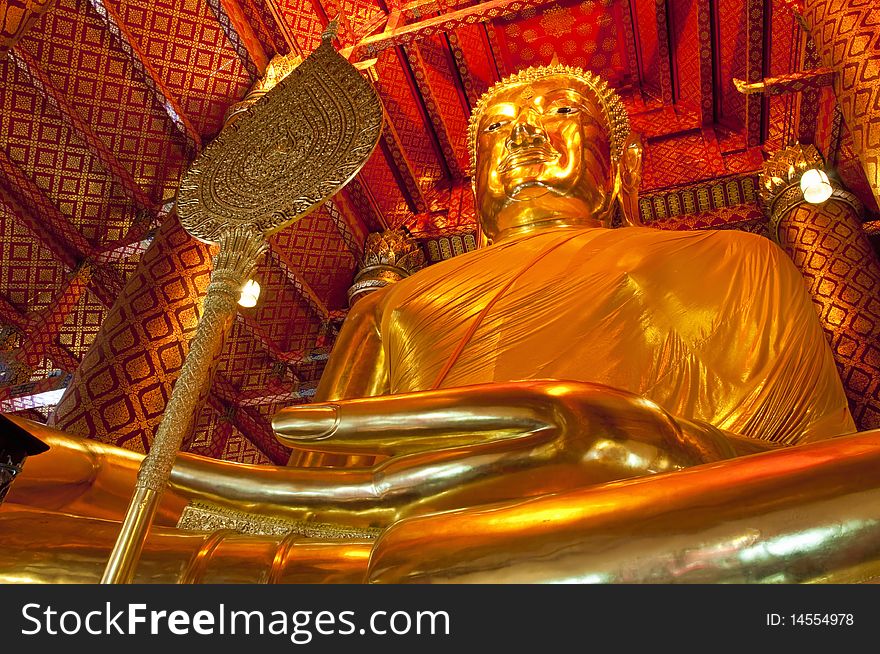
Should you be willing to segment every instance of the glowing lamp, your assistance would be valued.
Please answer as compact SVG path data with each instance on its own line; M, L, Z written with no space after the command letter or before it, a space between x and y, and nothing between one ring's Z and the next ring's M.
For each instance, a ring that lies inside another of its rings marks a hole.
M258 282L250 278L243 286L238 304L243 307L248 308L255 306L259 298L261 288Z
M802 176L800 182L800 187L805 200L809 203L816 204L821 204L830 198L832 194L832 188L828 176L824 171L816 169L808 169Z

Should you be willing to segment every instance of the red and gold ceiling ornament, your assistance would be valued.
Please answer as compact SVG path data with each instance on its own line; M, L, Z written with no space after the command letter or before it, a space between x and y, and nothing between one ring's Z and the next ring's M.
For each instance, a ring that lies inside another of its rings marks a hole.
M50 10L55 3L55 0L5 0L0 9L0 60L4 57L21 39L43 14Z

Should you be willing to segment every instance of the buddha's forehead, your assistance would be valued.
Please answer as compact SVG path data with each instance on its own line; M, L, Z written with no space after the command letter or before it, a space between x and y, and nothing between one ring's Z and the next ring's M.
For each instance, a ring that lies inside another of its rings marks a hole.
M536 80L517 82L497 91L484 107L479 124L483 126L503 116L514 117L527 107L545 107L558 101L579 106L598 123L603 124L602 112L592 88L585 82L575 77L560 74L547 76Z
M593 105L593 93L589 85L576 77L560 74L558 75L551 75L534 80L518 82L501 89L494 94L487 106L489 110L500 105L523 105L540 103L543 99L569 95L582 98Z

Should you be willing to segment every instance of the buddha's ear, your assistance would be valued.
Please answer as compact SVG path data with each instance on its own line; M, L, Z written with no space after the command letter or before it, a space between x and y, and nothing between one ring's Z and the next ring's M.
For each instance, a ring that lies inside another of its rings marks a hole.
M630 226L642 226L639 208L639 189L641 182L644 150L641 138L637 133L630 133L623 146L621 157L619 164L620 188L619 198L624 222Z

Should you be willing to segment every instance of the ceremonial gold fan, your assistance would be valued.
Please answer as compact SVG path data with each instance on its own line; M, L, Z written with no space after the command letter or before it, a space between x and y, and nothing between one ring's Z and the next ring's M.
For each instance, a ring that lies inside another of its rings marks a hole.
M373 85L331 45L335 30L331 24L314 52L230 125L199 155L181 181L177 202L177 212L183 225L190 234L203 241L218 242L221 233L236 227L251 226L265 235L279 231L312 211L346 184L364 165L378 142L383 122L383 108Z

